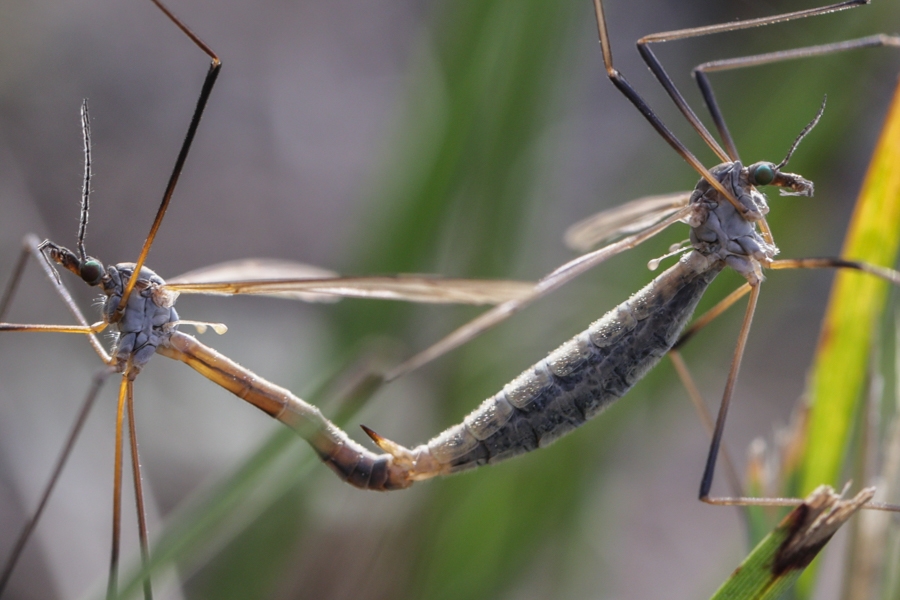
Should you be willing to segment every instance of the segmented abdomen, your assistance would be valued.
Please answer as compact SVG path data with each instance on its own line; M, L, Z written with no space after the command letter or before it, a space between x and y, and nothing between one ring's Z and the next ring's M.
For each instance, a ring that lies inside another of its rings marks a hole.
M641 290L508 384L497 394L486 400L461 423L446 430L425 445L412 450L414 454L429 454L441 466L440 473L449 473L503 460L548 444L592 418L625 393L664 356L676 341L708 285L723 268L723 263L692 252Z
M712 259L694 251L627 300L528 370L454 426L426 443L410 450L376 436L387 453L378 455L355 442L313 407L285 389L268 382L190 336L174 331L159 345L157 352L184 362L218 384L296 430L343 480L361 488L385 491L404 488L417 481L505 459L546 445L587 421L624 393L672 347L709 283L724 266L724 261Z

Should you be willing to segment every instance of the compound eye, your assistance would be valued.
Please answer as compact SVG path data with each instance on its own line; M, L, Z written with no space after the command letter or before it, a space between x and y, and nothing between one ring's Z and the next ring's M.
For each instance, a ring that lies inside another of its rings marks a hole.
M770 163L759 163L751 168L749 173L751 181L754 185L758 185L762 186L769 185L775 178L775 167Z
M93 286L98 284L103 276L104 270L103 265L98 261L94 259L88 259L81 265L80 274L81 278L88 284Z

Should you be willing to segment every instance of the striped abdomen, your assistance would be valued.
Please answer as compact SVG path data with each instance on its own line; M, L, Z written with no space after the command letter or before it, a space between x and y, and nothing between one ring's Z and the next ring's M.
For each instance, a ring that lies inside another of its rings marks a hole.
M708 285L724 266L723 262L710 259L696 252L692 252L641 290L508 384L497 394L486 400L461 423L448 429L423 446L410 451L422 458L424 470L412 476L417 479L457 471L499 461L547 445L595 416L626 392L663 357L676 341ZM439 473L424 473L439 468Z
M175 331L157 351L189 365L228 390L293 428L312 445L321 458L344 480L360 488L384 491L406 487L417 481L509 458L548 444L590 419L630 389L674 344L709 283L724 266L724 261L712 259L694 251L596 322L507 385L502 391L485 401L461 423L449 428L426 444L409 449L369 432L386 454L376 454L352 440L317 409L280 387L268 382L187 335Z

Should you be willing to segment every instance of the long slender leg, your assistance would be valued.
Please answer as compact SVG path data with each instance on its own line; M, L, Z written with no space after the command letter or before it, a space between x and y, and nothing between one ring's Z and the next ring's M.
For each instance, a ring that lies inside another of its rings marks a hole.
M711 497L710 493L718 454L721 444L725 421L734 390L757 302L759 294L759 285L751 289L750 299L742 325L719 411L709 452L701 483L699 495L700 500L707 503L717 505L794 506L801 504L803 499L791 498L727 497ZM900 512L900 505L894 505L878 502L869 502L864 505L865 508L895 512Z
M710 437L714 434L714 424L712 416L695 383L680 352L673 349L667 355L672 362L681 381L687 392L693 406ZM738 497L743 495L743 487L734 462L727 450L723 448L723 458L726 468L726 475L733 494Z
M738 160L738 152L707 82L702 82L703 76L697 78L717 128L727 148L727 152L718 144L687 103L649 47L649 44L756 27L845 10L868 2L868 0L846 0L837 4L769 17L660 33L646 36L638 41L638 49L647 64L684 116L714 152L723 160ZM746 210L739 206L732 194L713 181L709 173L653 112L642 98L613 66L611 49L606 31L605 17L603 13L602 0L594 0L603 57L608 76L613 83L638 109L665 140L705 179L735 206L742 215L746 215ZM758 220L763 235L771 241L771 233L764 218ZM822 54L843 49L839 43L829 48L827 44L818 51ZM893 43L881 41L880 45L894 45ZM776 57L772 60L784 60Z
M715 438L715 426L711 415L683 359L679 350L682 346L704 327L723 313L741 298L751 291L752 287L745 283L698 318L685 330L669 352L668 355L673 364L680 379L711 438ZM743 496L743 486L735 468L735 464L726 450L723 451L729 483L735 496Z
M740 368L759 295L759 285L752 287L747 308L740 332L719 410L701 483L699 496L700 500L711 504L730 505L757 504L771 506L788 506L801 504L800 500L780 498L710 498L710 492L716 463L723 435L725 422Z
M666 126L637 92L615 68L613 64L612 52L607 31L605 16L601 0L594 0L594 4L603 59L608 77L615 86L639 111L670 146L687 162L715 189L732 204L741 215L748 216L748 209L735 198L733 192L727 189L709 171ZM769 229L764 217L758 216L757 221L766 236L771 237Z
M883 279L895 285L900 285L900 272L884 267L854 260L828 257L824 258L785 259L773 261L768 267L774 270L789 269L815 269L844 268L861 271Z
M716 114L711 107L717 127L728 152L724 151L690 107L650 48L650 44L703 36L769 25L844 10L868 3L868 0L846 0L839 3L826 6L767 17L658 33L646 36L638 40L637 45L639 52L651 71L664 88L679 110L712 150L724 161L739 161L739 155L731 137L728 133L723 120L716 120Z
M693 321L689 327L683 332L668 354L674 366L679 377L704 425L713 439L716 434L716 428L706 405L681 355L679 349L691 339L703 328L750 292L754 288L746 283L730 294L705 313ZM726 474L735 497L739 497L743 495L741 491L743 487L734 464L727 451L722 449L726 466ZM839 266L851 268L859 268L857 264L835 264L838 260L822 259L802 259L800 260L776 261L778 263L788 263L792 264L815 261L815 266L809 266L805 268L834 267ZM775 268L789 268L784 265ZM828 260L828 264L823 263Z
M746 283L735 290L711 309L698 318L694 320L687 329L683 331L677 342L673 345L672 350L677 351L704 327L720 315L741 298L751 291L751 286Z
M75 445L102 386L109 375L115 372L115 368L107 367L94 375L91 386L77 413L73 424L41 494L37 507L31 517L27 520L0 573L0 598L15 570L16 565L41 517ZM29 256L33 256L43 270L54 289L80 324L78 328L86 330L91 345L105 363L110 364L111 360L66 287L61 282L38 249L40 244L39 240L33 235L29 235L24 238L22 251L0 301L0 321L4 317L11 304L27 263Z
M144 244L137 265L120 302L121 310L127 305L127 299L137 280L141 266L145 260L170 201L207 102L221 66L221 62L214 52L180 21L158 0L151 1L203 51L211 58L211 64L205 79L191 120L152 227ZM0 300L0 315L6 310L13 296L25 263L25 254L30 253L34 255L55 286L57 291L81 325L77 327L60 326L26 327L9 326L0 328L8 330L16 329L88 333L90 342L106 364L111 364L112 360L102 347L94 334L98 329L89 325L52 268L48 264L39 249L40 244L36 238L29 236L25 241L26 248L13 275L13 280ZM108 594L112 596L116 595L121 503L122 417L123 398L126 393L126 385L123 379L120 395L117 429L116 470L114 489L113 539ZM86 109L83 113L86 154L84 200L85 204L89 185L90 162L89 155L90 145ZM87 408L83 408L72 437L64 450L64 456L67 457L87 413ZM83 243L87 209L85 205L79 228L79 252L84 259ZM141 524L142 552L147 556L146 525ZM45 492L46 498L55 484L55 475ZM127 397L132 398L130 381L127 386ZM139 472L136 476L136 486L140 486ZM143 500L138 490L138 502ZM97 393L93 392L89 405ZM120 312L115 319L121 318ZM59 465L66 461L62 458Z
M134 271L123 292L118 311L111 321L115 322L122 318L129 297L138 279L140 272L164 217L181 173L205 108L221 67L221 61L214 51L183 23L159 0L152 0L155 5L212 60L203 84L199 97L186 134L165 190L155 218L135 265Z
M30 254L41 267L56 292L81 326L87 330L92 328L66 287L60 280L57 273L53 269L39 250L40 243L37 237L29 233L23 240L23 248L11 278L0 301L0 321L2 321L12 301L27 262L27 258ZM103 347L96 335L91 331L88 336L89 342L105 364L111 364L110 356Z
M699 499L704 502L715 505L795 506L803 503L802 499L790 498L725 497L711 497L710 493L718 455L721 444L727 414L734 391L736 382L758 299L760 286L756 285L751 290L750 297L733 357L715 426L714 432L700 486ZM871 504L866 504L870 508L884 508Z
M715 427L712 416L695 383L679 350L682 346L704 327L723 313L752 289L750 285L745 283L718 303L711 309L692 322L669 351L668 356L672 362L680 379L688 394L694 407L711 438L715 435ZM735 496L743 496L743 487L734 462L727 451L723 450L724 458L726 465L726 475Z
M814 57L856 49L887 46L892 47L900 47L900 37L880 34L842 42L811 46L784 51L706 62L694 68L693 73L718 132L730 154L737 157L736 147L714 94L707 73L769 64L793 59Z
M141 549L142 563L145 570L149 563L149 547L144 498L135 422L133 391L133 383L134 375L130 373L126 376L127 384L126 401L130 447L132 463L132 472L135 495L139 537ZM145 600L152 600L152 590L149 575L144 581L144 594Z
M532 294L524 298L506 302L498 305L452 332L436 343L403 362L385 375L385 381L391 381L418 368L468 341L517 312L535 300L548 294L567 282L612 256L636 246L684 216L679 211L654 227L577 258L560 267L540 280ZM867 272L900 285L900 273L884 268L855 261L831 258L817 258L813 259L783 260L773 261L768 267L774 269L797 268L850 268ZM718 313L706 315L695 321L674 346L676 350ZM736 291L717 308L720 313L749 291L749 285Z
M700 493L701 499L712 504L762 504L773 505L764 499L742 498L709 498L716 458L724 424L724 420L733 390L733 378L736 378L744 348L747 334L758 294L758 289L745 284L736 290L699 318L685 331L673 347L676 351L702 328L732 305L740 298L752 290L751 303L748 307L732 366L713 436L713 441L708 458ZM773 261L768 267L774 269L815 268L848 268L869 273L900 285L900 273L892 270L860 262L834 258L810 258L808 259L793 259ZM786 505L785 499L774 499L776 505Z
M113 498L112 537L110 567L107 591L107 599L111 600L117 596L118 588L118 567L120 551L121 525L121 489L122 485L123 437L123 423L127 393L129 384L127 375L123 375L119 391L116 419Z
M701 500L714 504L741 505L792 505L800 502L790 499L772 499L737 497L727 498L710 498L709 494L718 450L724 426L724 420L733 390L733 378L736 378L752 315L752 307L748 305L748 312L745 318L725 392L716 425L713 431L713 439L701 487ZM861 262L834 258L806 258L773 261L768 267L774 269L794 269L845 268L862 271L879 277L900 286L900 273L893 270ZM755 298L758 294L758 289L745 284L736 290L692 323L675 344L670 354L681 377L680 356L676 351L701 329L731 306L739 299L752 290L751 302L755 307ZM900 507L881 503L868 503L866 507L884 510L899 511ZM686 382L688 389L690 394L690 386Z
M28 238L26 238L24 246L21 250L12 274L8 283L0 299L0 321L4 320L7 311L13 299L27 263L28 258L31 254L28 242Z
M828 257L822 258L784 259L772 261L767 267L773 270L796 269L833 269L843 268L861 271L883 279L895 285L900 285L900 272L887 268L859 261ZM695 320L682 334L678 340L673 346L673 350L678 350L703 328L751 290L750 284L744 284L730 294L711 309Z
M96 399L103 384L109 376L116 371L111 368L105 368L94 375L91 386L79 410L75 421L63 447L59 455L33 515L28 519L11 552L0 574L0 596L1 598L25 546L39 521L53 491L59 479Z
M526 297L505 302L496 306L460 327L429 347L403 362L385 375L385 381L391 381L424 365L438 357L461 345L508 318L534 301L552 292L571 280L608 259L624 251L635 247L689 214L690 208L688 207L674 213L655 225L597 250L583 255L563 265L544 277L536 284L532 293Z
M739 335L716 422L706 464L701 482L699 497L701 501L711 504L722 505L796 506L802 503L801 499L783 498L709 497L714 475L716 462L722 439L725 422L740 368L759 295L760 285L751 288L750 298Z

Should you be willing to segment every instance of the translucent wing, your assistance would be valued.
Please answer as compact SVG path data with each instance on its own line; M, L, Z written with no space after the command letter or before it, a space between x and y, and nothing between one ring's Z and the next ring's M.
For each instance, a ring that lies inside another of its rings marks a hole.
M692 192L679 192L670 194L643 197L595 214L582 220L568 228L564 237L566 245L576 251L585 252L599 245L612 242L617 238L637 233L663 220L687 205Z
M407 360L386 375L386 380L394 379L416 369L455 348L478 336L483 332L506 319L534 301L550 293L580 275L610 258L651 238L669 226L690 216L692 208L684 206L663 220L625 238L569 261L541 279L525 297L507 301L494 307L455 330L436 343Z
M271 259L246 259L222 263L190 272L168 280L165 288L180 293L194 293L216 295L257 294L313 302L332 302L344 297L398 300L429 303L493 304L527 297L534 288L535 283L503 280L479 280L451 279L420 275L408 275L361 277L342 277L331 271L296 262Z

